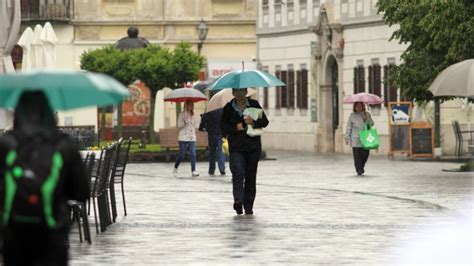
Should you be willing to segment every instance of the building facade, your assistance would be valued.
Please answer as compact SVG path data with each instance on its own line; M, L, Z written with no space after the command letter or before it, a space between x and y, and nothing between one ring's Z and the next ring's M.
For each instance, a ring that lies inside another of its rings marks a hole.
M202 43L201 54L207 58L207 65L204 71L203 79L213 78L227 71L235 69L241 66L243 61L250 67L255 67L256 49L256 36L255 32L256 8L257 0L74 0L58 0L52 1L32 0L23 2L23 28L48 21L52 23L58 39L56 47L57 55L57 68L66 69L80 69L80 58L84 51L95 49L112 44L126 35L128 27L135 26L140 30L139 36L147 39L150 43L160 45L171 49L178 43L182 41L190 42L197 51L199 41L197 27L201 20L205 21L209 30L206 38ZM97 125L97 111L95 107L59 113L59 125L66 124L74 126L89 125ZM167 127L174 126L175 116L175 108L173 104L160 102L157 106L157 127ZM161 100L168 91L164 90L158 94L157 101ZM198 109L204 110L204 104L199 104Z
M344 96L360 92L368 92L379 95L385 100L384 104L369 107L380 135L381 146L375 153L386 154L389 150L388 101L403 101L403 94L399 89L388 86L384 80L388 78L392 67L400 63L400 56L406 47L395 41L388 41L395 29L385 25L381 15L377 13L376 0L259 0L257 10L257 42L258 66L263 70L273 73L286 82L287 86L262 90L259 96L264 105L270 119L270 125L266 131L263 141L266 148L275 149L300 150L323 152L352 152L344 142L345 123L352 110L352 105L343 103ZM443 104L441 112L441 136L443 152L447 154L454 153L454 138L451 121L456 119L466 126L470 112L461 111L462 101L454 100ZM413 119L432 121L432 105L415 108Z

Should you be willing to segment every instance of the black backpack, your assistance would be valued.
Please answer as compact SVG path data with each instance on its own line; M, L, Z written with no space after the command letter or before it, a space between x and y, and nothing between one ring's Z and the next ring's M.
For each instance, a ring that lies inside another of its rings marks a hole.
M37 136L26 139L20 142L12 135L7 134L1 138L7 138L10 148L5 156L4 160L5 169L3 175L3 201L1 221L3 225L16 224L27 224L43 226L50 228L56 228L56 221L54 217L54 197L60 177L63 161L61 154L57 149L58 138L54 138L50 139Z

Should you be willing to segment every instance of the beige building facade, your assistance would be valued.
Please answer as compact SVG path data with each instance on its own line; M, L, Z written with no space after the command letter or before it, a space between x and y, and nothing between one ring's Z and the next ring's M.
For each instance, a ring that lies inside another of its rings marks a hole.
M267 149L301 150L323 152L351 152L351 148L345 145L343 137L347 119L352 111L352 105L343 103L344 96L364 91L377 94L388 101L404 100L400 90L389 86L382 81L389 76L391 66L400 64L400 56L406 47L395 41L388 41L395 28L385 25L381 15L377 13L376 0L259 0L257 10L257 42L258 64L260 68L284 78L288 86L280 88L270 88L267 92L262 91L259 96L261 102L266 102L265 108L271 121L263 139L264 145ZM451 121L458 120L464 128L469 127L469 119L474 113L464 108L461 100L455 100L443 104L441 108L441 141L444 154L453 154L455 141ZM379 106L372 106L370 110L380 135L381 145L376 154L387 154L389 150L389 115L386 103ZM430 104L422 108L415 107L413 114L413 120L433 121L433 108Z
M58 37L57 50L57 67L63 69L80 69L80 56L86 51L115 43L119 39L126 36L127 28L135 25L140 31L139 36L148 39L150 43L164 46L172 49L178 43L182 41L190 42L196 51L199 42L197 27L200 21L204 20L209 29L200 51L207 59L207 64L204 70L208 78L214 78L225 72L238 68L242 65L243 60L248 67L255 67L256 49L256 36L255 32L256 8L257 0L78 0L74 1L62 0L64 5L69 4L70 18L66 21L51 21ZM76 126L85 125L97 125L97 108L86 108L84 109L59 113L59 124ZM170 103L163 103L162 98L170 91L166 89L158 93L155 128L175 126L175 105ZM204 110L204 102L197 105L198 112Z

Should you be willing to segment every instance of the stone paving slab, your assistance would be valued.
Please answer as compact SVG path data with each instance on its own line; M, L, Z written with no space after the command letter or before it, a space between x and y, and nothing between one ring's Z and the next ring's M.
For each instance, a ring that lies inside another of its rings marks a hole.
M366 170L367 176L355 176L351 155L320 155L274 151L267 154L276 160L260 161L257 183L257 196L253 216L237 216L232 209L231 176L207 176L207 163L198 163L197 168L202 176L191 178L189 163L183 163L180 167L179 177L172 177L172 163L140 164L130 164L127 170L126 189L128 216L124 217L119 201L119 220L104 233L94 236L92 245L78 243L76 233L71 235L71 265L92 264L150 264L287 264L292 263L338 265L345 263L362 265L373 264L386 264L395 260L399 254L395 246L413 241L412 231L431 223L449 225L453 223L452 212L465 213L467 202L472 202L474 178L472 173L443 173L442 168L455 168L460 164L432 162L392 161L384 157L370 157Z

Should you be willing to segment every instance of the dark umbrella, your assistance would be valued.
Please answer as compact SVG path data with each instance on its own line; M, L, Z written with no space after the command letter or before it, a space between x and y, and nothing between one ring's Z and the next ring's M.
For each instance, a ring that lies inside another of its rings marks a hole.
M123 50L127 49L144 48L148 46L150 44L149 41L144 38L140 37L138 37L139 32L138 28L134 27L129 27L127 31L128 37L125 37L119 40L115 43L115 47L118 49Z

